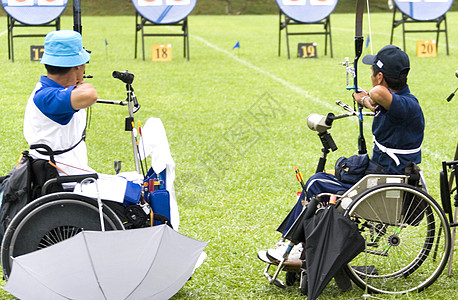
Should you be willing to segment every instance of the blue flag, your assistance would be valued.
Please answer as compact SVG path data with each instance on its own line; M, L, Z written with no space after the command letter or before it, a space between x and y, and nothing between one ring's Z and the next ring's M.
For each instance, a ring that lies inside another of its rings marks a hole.
M233 48L231 49L240 48L240 44L238 40L237 42L233 47Z
M108 46L108 42L106 38L105 41L105 45Z
M366 42L366 46L365 46L367 49L370 43L370 36L367 36Z

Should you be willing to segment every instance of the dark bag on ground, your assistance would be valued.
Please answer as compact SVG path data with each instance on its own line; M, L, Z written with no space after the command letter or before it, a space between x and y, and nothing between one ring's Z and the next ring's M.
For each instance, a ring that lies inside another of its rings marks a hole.
M370 159L368 154L363 154L359 155L354 155L348 158L344 157L340 157L336 162L335 167L335 175L338 180L345 183L353 184L357 182L361 179L368 174L383 174L384 172L383 167L379 165Z

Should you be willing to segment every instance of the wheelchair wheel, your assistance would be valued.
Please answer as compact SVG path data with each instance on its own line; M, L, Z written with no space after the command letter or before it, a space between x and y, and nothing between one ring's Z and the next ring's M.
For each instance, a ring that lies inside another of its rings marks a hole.
M361 253L348 264L347 272L355 283L363 289L367 287L369 292L395 294L400 294L413 291L421 291L433 283L441 273L446 265L450 253L451 239L449 224L443 211L434 199L422 190L406 184L383 184L364 191L350 205L345 212L356 222L361 233L366 242L366 250Z
M47 195L33 201L23 208L12 220L6 231L2 242L1 251L1 260L4 278L7 279L11 271L12 260L11 258L38 250L49 246L71 237L83 230L101 230L100 219L97 202L95 199L72 193L64 193L66 192ZM124 228L122 223L116 214L105 204L103 207L103 215L106 230L123 230Z

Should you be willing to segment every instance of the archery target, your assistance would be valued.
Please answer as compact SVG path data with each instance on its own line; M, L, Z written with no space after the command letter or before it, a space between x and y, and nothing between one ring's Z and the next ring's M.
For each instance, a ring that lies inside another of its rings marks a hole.
M312 23L320 21L329 16L332 12L337 4L338 0L275 0L278 6L282 13L298 22L305 23Z
M48 23L54 20L60 16L63 12L68 4L68 0L36 0L38 1L30 0L2 0L2 5L6 13L13 18L21 23L29 25L39 25Z
M167 24L176 23L184 19L191 13L195 6L197 0L131 0L135 8L140 15L146 19L154 23L159 24Z
M433 20L442 16L449 10L453 3L453 0L394 0L394 2L400 11L413 19L420 21L426 21Z

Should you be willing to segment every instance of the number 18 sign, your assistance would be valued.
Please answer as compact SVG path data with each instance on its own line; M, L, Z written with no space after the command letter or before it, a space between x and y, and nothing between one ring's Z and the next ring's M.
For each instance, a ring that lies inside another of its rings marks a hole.
M171 61L172 59L172 49L171 44L153 44L152 47L152 61Z

